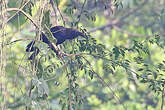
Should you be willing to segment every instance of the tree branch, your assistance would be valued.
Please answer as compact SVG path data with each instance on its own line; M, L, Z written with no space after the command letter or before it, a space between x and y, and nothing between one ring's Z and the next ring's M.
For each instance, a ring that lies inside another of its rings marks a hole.
M78 19L77 23L79 23L81 16L83 12L84 7L86 2L86 0L84 0L84 2L81 9L79 16L78 14Z
M89 30L89 32L94 32L98 30L103 30L108 27L112 27L113 25L117 25L121 23L122 21L123 23L125 19L132 14L135 13L143 7L148 1L149 0L145 0L141 5L138 5L140 6L136 8L132 10L131 10L125 15L122 17L118 19L113 20L111 23L98 27L97 27L93 29Z
M58 6L58 1L56 0L56 3L57 9L60 15L63 22L64 27L65 27L65 23L64 18Z
M50 0L50 3L53 9L55 16L56 20L55 21L56 23L55 24L57 25L58 18L56 9L55 5L54 0Z
M125 33L130 36L139 37L151 37L153 35L146 35L138 34L126 31L116 26L112 26L115 27L113 28L122 33Z
M15 8L8 8L4 11L8 11L6 12L11 11L15 11L20 12L28 18L33 24L36 28L40 30L39 26L37 25L31 17L30 15L26 14L27 13L22 10L23 9Z

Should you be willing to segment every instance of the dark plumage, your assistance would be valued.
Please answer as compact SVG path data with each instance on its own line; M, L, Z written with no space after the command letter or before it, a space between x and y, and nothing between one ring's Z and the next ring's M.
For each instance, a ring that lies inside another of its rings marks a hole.
M79 36L81 36L85 38L87 38L83 33L78 31L79 30L75 30L71 28L66 28L62 26L54 26L56 27L52 27L50 30L55 38L57 39L56 45L58 45L62 43L66 40L71 40Z
M52 27L50 30L55 38L57 39L56 45L62 44L65 40L71 40L79 36L81 36L85 38L87 38L83 33L78 31L79 30L75 30L71 28L66 28L62 26L54 26L56 27ZM40 38L41 41L47 44L48 44L48 46L57 54L58 52L57 51L52 44L48 39L44 33L41 33ZM26 52L31 52L36 51L36 49L35 51L36 47L34 47L35 41L32 41L27 45ZM37 52L35 52L36 54L33 53L29 58L31 61L39 52L39 50L37 47Z
M27 45L26 52L32 52L36 49L34 47L35 41L32 41Z

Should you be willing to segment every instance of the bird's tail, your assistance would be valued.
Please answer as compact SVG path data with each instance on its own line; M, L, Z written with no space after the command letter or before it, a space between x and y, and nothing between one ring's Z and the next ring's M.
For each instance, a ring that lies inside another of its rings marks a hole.
M30 52L34 51L34 47L35 41L32 41L27 45L26 52Z
M38 47L34 47L34 51L28 59L29 60L34 60L34 58L38 55L40 51Z

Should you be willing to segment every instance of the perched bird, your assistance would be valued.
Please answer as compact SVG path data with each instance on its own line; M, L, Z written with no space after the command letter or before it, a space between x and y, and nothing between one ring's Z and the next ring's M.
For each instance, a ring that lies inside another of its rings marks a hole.
M87 38L84 33L80 32L77 30L75 30L71 28L66 28L62 26L54 26L56 27L52 27L50 30L55 38L57 39L56 45L58 45L62 43L66 40L71 40L79 36L81 36L85 38Z
M79 36L81 36L85 38L87 38L84 33L77 31L79 30L75 30L71 28L66 28L62 26L54 26L56 27L52 27L50 30L54 37L57 39L56 46L63 43L66 40L71 40ZM27 45L26 52L31 52L36 51L27 59L31 60L37 56L39 52L39 49L36 47L34 47L35 41L32 41ZM58 56L58 51L55 49L53 45L46 36L43 32L42 32L40 36L40 40L45 43L48 44L48 45Z

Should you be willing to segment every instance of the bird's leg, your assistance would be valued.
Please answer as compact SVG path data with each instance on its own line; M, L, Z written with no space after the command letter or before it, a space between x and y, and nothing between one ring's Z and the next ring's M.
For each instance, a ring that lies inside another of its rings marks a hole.
M60 45L55 46L57 47L57 51L58 51L62 50L60 49Z
M57 45L57 49L59 57L63 57L65 53L61 51L59 50L61 50L60 45Z
M54 43L50 43L49 46L49 48L50 46L52 50L53 49L57 56L61 57L65 55L65 53L61 51L59 50L61 50L58 44L57 47ZM53 47L53 48L52 49L52 47Z

